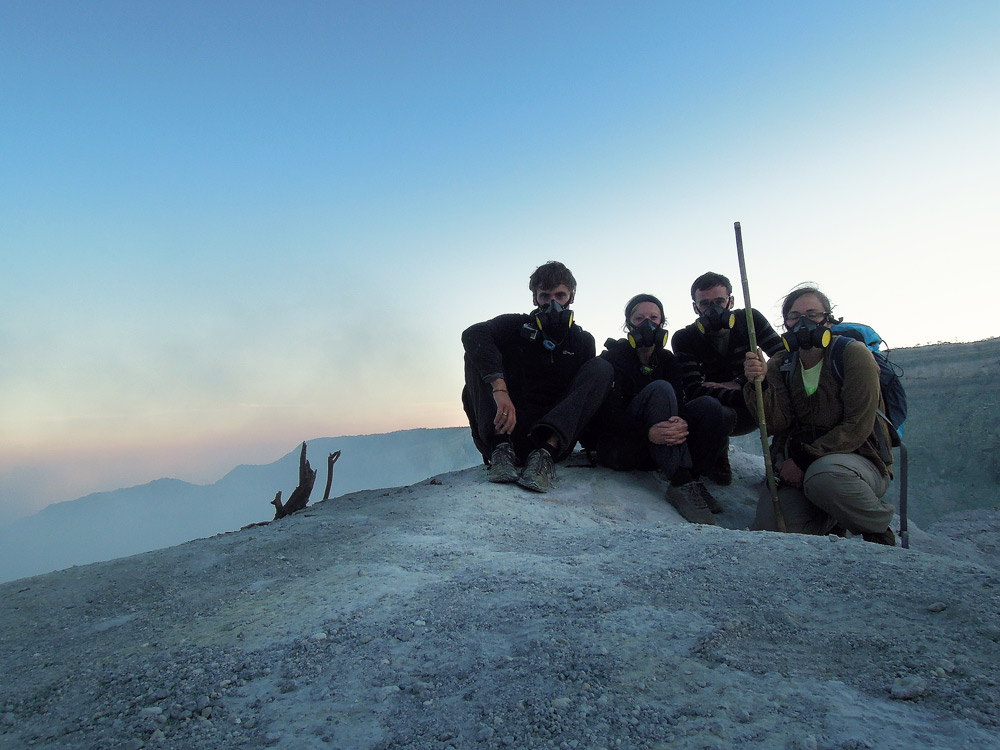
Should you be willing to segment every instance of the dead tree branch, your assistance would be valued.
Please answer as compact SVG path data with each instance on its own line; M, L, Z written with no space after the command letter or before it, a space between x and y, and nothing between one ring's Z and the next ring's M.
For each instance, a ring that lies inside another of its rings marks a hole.
M306 507L316 479L317 471L312 469L306 457L307 444L303 442L300 454L299 469L299 483L284 505L281 504L280 490L272 502L275 506L275 520L296 512Z
M341 451L338 450L328 455L328 475L323 500L329 500L332 485L333 471L334 465L341 455Z

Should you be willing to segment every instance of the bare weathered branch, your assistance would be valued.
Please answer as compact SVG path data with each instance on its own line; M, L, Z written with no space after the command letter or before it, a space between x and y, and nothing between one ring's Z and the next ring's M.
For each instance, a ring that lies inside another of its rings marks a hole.
M316 479L317 471L312 469L306 457L307 444L303 442L300 454L299 471L299 484L282 506L280 500L280 491L272 503L275 507L275 520L296 512L306 507Z
M328 475L323 500L329 500L332 485L333 471L334 465L341 455L341 451L338 450L328 455Z

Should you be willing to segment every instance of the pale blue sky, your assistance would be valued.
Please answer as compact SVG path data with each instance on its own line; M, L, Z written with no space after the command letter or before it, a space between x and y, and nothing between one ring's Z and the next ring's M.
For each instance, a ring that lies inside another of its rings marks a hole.
M620 334L623 302L638 291L662 297L672 330L692 321L687 291L694 276L711 268L739 281L732 222L742 222L753 303L774 321L780 296L802 280L817 281L847 318L872 322L893 347L984 338L1000 333L992 317L965 302L989 298L996 274L1000 112L1000 2L57 2L8 0L0 5L0 249L4 260L0 323L0 523L53 502L166 476L211 482L237 463L267 462L313 437L462 424L460 331L474 321L531 307L526 277L542 261L562 259L578 277L577 320L600 341Z

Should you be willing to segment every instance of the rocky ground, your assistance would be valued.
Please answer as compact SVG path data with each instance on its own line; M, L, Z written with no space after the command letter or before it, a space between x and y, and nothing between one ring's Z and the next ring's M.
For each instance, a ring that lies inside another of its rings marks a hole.
M321 503L281 521L145 554L0 585L0 746L7 748L480 748L975 748L1000 746L1000 519L996 510L974 510L912 534L909 551L846 539L747 532L760 471L756 458L734 448L735 483L715 490L726 509L715 527L687 525L665 501L653 477L562 466L557 488L546 496L486 483L481 466L404 488L363 492Z

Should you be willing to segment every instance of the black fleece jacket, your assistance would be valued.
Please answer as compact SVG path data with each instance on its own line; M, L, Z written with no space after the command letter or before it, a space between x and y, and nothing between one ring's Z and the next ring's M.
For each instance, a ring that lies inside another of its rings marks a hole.
M532 316L528 314L504 314L490 320L472 325L463 332L462 338L466 359L485 383L497 377L503 377L512 400L517 408L535 414L544 413L566 395L573 377L584 363L596 356L596 347L594 337L574 323L564 339L551 350L544 347L540 334L532 341L524 335L538 329L532 325Z

